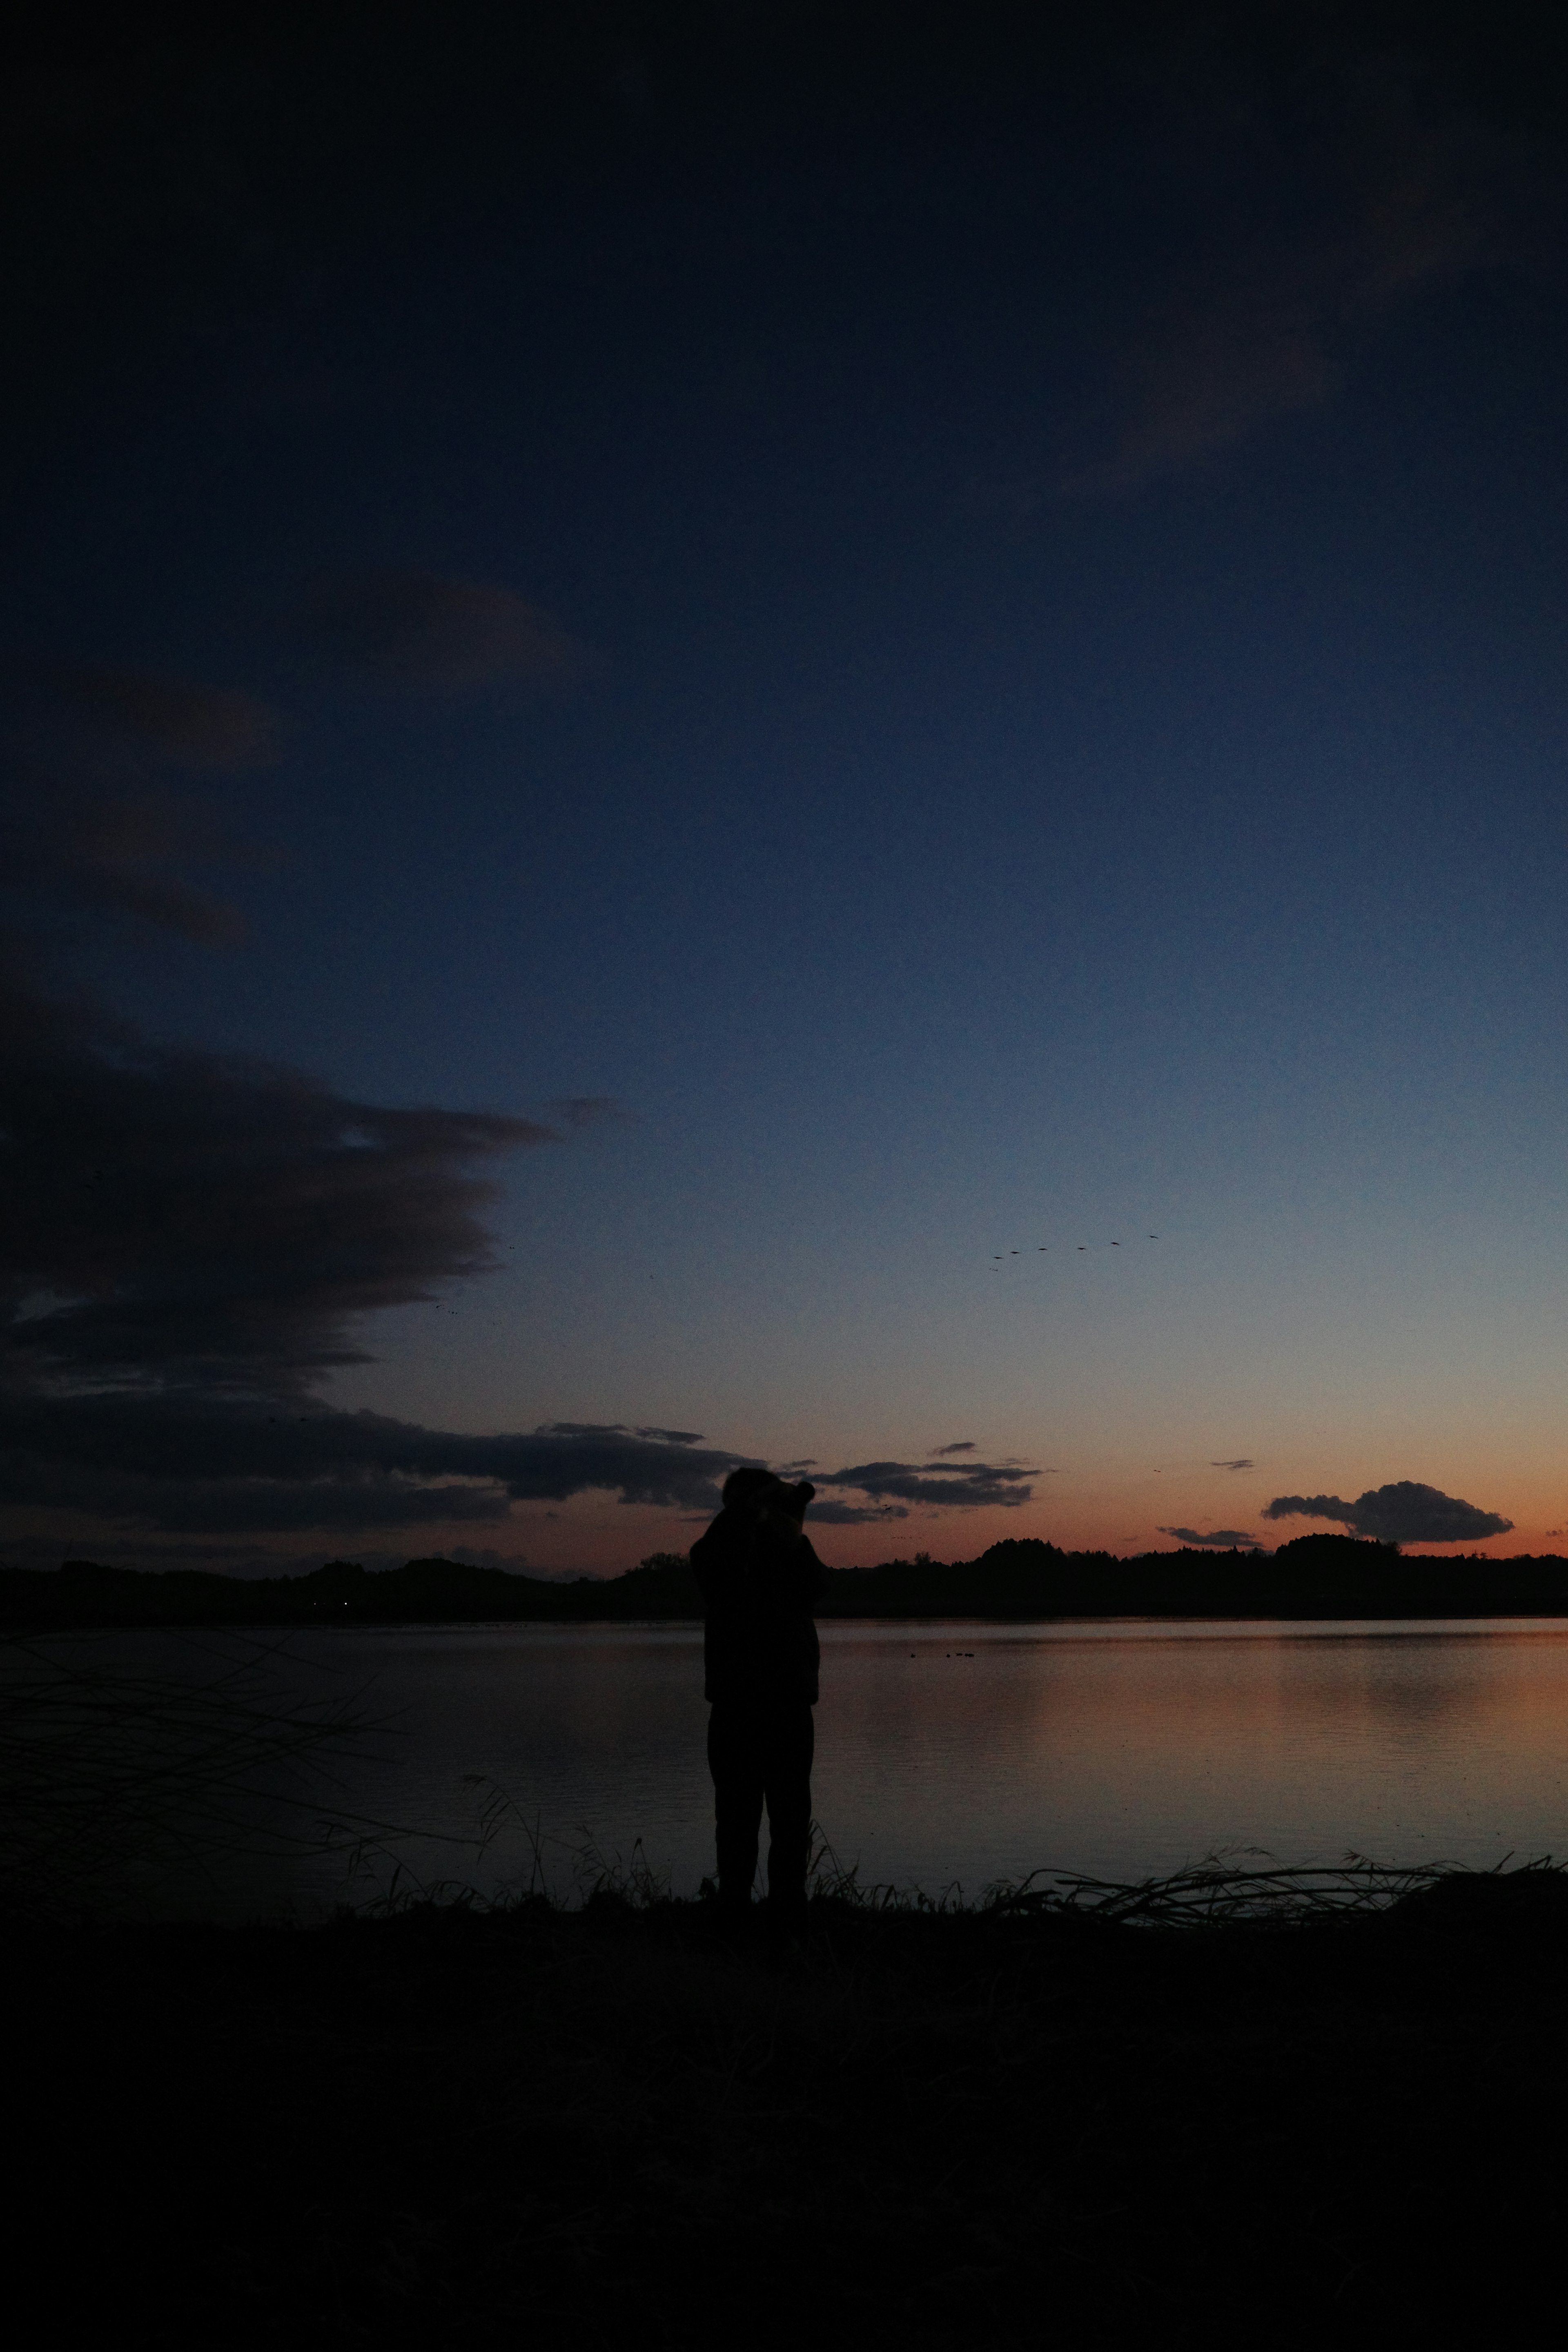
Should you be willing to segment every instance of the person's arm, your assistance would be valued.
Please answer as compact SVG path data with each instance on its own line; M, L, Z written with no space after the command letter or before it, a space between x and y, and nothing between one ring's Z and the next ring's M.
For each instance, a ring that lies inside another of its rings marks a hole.
M706 1610L721 1601L733 1584L737 1547L731 1516L721 1511L700 1539L690 1547L689 1559Z
M803 1534L795 1557L795 1570L800 1597L808 1605L821 1598L826 1588L826 1572L809 1538Z

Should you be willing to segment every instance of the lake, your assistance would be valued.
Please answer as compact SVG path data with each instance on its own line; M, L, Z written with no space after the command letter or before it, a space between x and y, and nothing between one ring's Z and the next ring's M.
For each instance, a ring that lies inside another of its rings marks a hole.
M1215 1853L1254 1849L1287 1863L1336 1860L1352 1851L1394 1864L1450 1860L1475 1865L1568 1851L1568 1629L1559 1621L1313 1623L1123 1622L825 1626L814 1799L823 1836L864 1881L977 1894L990 1883L1048 1866L1121 1880L1165 1873ZM317 1701L355 1695L384 1725L372 1754L342 1768L328 1809L373 1815L414 1833L373 1839L353 1883L362 1896L387 1885L466 1881L490 1894L530 1878L536 1838L548 1882L563 1893L598 1864L641 1856L680 1894L712 1867L700 1627L508 1625L363 1630L256 1636L272 1687ZM225 1867L180 1906L319 1911L349 1890L348 1864L339 1855ZM250 1647L238 1636L61 1636L50 1649L106 1661L129 1655L201 1678ZM472 1842L487 1801L494 1834L482 1853Z

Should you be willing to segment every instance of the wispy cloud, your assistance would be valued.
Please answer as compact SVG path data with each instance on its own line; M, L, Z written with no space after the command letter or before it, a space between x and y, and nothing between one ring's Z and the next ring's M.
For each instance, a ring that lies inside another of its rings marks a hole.
M931 1462L918 1466L891 1461L869 1463L818 1474L816 1484L858 1490L875 1504L893 1501L941 1508L1016 1507L1034 1499L1030 1480L1043 1474L1037 1469L963 1461L948 1464Z
M1539 205L1523 142L1497 136L1454 78L1426 71L1418 54L1338 26L1328 35L1309 11L1275 40L1193 44L1174 15L1135 171L1151 210L1147 251L1171 254L1158 278L1139 284L1122 316L1100 320L1099 391L1074 458L1050 457L967 484L959 503L973 513L1021 520L1067 499L1124 496L1214 460L1268 427L1331 403L1366 352L1414 302L1486 268L1511 268L1538 237ZM1184 239L1173 252L1171 232L1184 223ZM1154 51L1143 45L1144 89Z
M249 928L238 908L191 879L192 871L250 861L203 805L168 793L49 796L42 811L14 810L6 846L10 887L47 895L66 906L129 917L197 945L223 949L243 943Z
M219 811L188 783L170 789L172 769L229 777L270 764L281 745L282 718L272 707L243 693L144 671L88 666L22 664L5 673L5 712L8 778L0 810L0 877L12 893L99 914L124 915L200 945L234 946L246 936L245 918L210 886L211 872L260 862Z
M1245 1456L1232 1459L1211 1462L1209 1466L1219 1467L1234 1473L1248 1471L1255 1467L1253 1460Z
M1342 1524L1358 1537L1395 1543L1446 1543L1479 1540L1511 1530L1512 1520L1419 1482L1397 1481L1365 1492L1352 1503L1331 1495L1275 1496L1261 1514L1271 1521L1296 1516Z
M60 708L108 734L120 737L176 764L196 770L235 772L271 765L279 752L284 729L282 716L273 706L247 694L156 673L127 668L60 665L35 673Z
M573 1096L553 1098L545 1106L553 1117L559 1118L568 1129L578 1131L604 1124L635 1124L635 1115L613 1097L598 1096Z
M1458 278L1506 251L1507 170L1474 124L1458 113L1423 121L1408 88L1395 72L1356 76L1324 122L1321 143L1301 160L1309 217L1294 233L1250 226L1236 241L1196 258L1152 308L1124 347L1124 418L1110 450L1061 482L1061 489L1086 494L1127 491L1218 453L1271 422L1320 406L1334 394L1359 350L1402 306L1428 288Z
M928 1450L933 1457L969 1454L977 1451L977 1443L973 1441L957 1441L946 1444L933 1446Z
M499 583L412 572L381 572L321 582L308 594L294 620L295 634L318 653L383 682L447 689L478 687L510 679L543 688L573 687L593 676L601 665L595 655L544 610Z

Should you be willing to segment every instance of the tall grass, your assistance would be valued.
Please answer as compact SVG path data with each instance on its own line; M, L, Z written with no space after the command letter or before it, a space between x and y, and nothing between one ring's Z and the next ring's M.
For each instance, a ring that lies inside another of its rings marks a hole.
M1050 1868L993 1883L972 1897L956 1880L933 1893L915 1885L862 1882L858 1862L845 1864L815 1823L807 1880L808 1910L819 1918L849 1913L863 1917L1079 1918L1109 1925L1159 1928L1281 1927L1385 1913L1401 1900L1453 1877L1568 1876L1550 1855L1510 1868L1511 1853L1485 1874L1451 1862L1410 1865L1384 1864L1352 1852L1336 1863L1288 1865L1257 1850L1215 1853L1173 1873L1125 1882ZM704 1878L694 1905L672 1895L670 1871L651 1862L639 1837L627 1855L605 1853L590 1831L553 1835L497 1781L472 1774L466 1780L479 1799L478 1851L481 1856L505 1833L521 1839L526 1868L486 1895L462 1880L421 1881L403 1862L358 1909L382 1914L431 1903L503 1911L531 1904L565 1911L610 1902L635 1910L692 1909L717 1895L714 1882Z

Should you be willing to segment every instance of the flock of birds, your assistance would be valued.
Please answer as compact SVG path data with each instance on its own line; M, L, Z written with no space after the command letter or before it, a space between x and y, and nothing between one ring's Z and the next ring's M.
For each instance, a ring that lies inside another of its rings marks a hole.
M1097 1247L1121 1248L1121 1242L1113 1239L1103 1244L1075 1244L1077 1254L1084 1254ZM1024 1255L1031 1253L1016 1248L993 1254L994 1266L1004 1264L1008 1256ZM1050 1245L1037 1245L1034 1254L1047 1254ZM1149 1234L1146 1239L1150 1242L1158 1242L1162 1237L1154 1234Z

